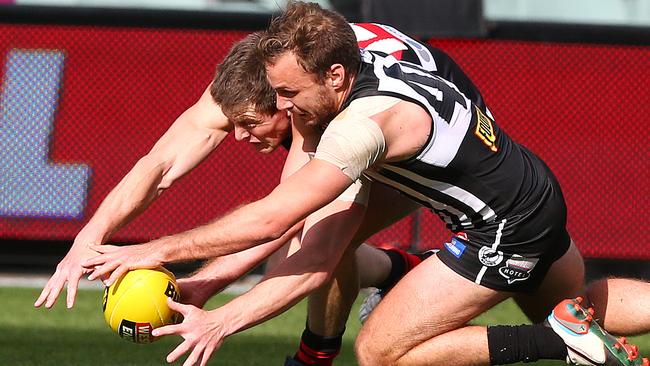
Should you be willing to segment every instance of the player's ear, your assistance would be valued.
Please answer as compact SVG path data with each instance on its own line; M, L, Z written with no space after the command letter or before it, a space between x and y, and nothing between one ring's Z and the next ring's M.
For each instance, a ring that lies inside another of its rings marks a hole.
M341 88L345 85L345 81L346 73L343 65L339 64L334 64L330 67L329 74L329 79L333 88L337 89Z

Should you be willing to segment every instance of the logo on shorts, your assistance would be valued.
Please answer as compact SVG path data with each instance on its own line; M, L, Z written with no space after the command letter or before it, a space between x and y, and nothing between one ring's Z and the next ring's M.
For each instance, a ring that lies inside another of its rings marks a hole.
M461 242L455 238L452 238L451 243L446 243L444 244L445 248L457 258L460 258L464 252L466 248L466 246Z
M479 261L485 266L492 267L497 265L501 263L503 259L503 252L497 250L487 246L484 246L479 250L478 255Z
M500 275L507 279L508 284L511 284L517 281L522 281L527 279L530 277L530 273L534 268L538 262L538 258L527 258L514 254L510 259L506 260L504 267L500 267L498 271Z

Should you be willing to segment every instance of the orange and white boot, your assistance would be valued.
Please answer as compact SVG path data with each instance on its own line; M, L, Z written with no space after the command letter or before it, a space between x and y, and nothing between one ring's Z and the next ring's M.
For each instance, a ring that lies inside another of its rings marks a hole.
M594 312L592 308L585 308L580 304L584 299L578 298L565 300L559 303L548 317L547 321L550 326L565 342L568 352L567 363L574 365L635 366L650 366L648 359L639 357L638 347L627 342L626 337L616 338L601 328L593 318Z

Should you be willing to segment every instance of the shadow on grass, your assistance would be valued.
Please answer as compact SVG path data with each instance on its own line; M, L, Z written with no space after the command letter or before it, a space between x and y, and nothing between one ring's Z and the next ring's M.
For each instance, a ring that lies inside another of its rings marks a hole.
M0 288L0 296L5 311L0 313L0 366L11 365L39 365L166 365L165 357L183 340L179 337L167 337L151 344L139 345L122 340L111 331L105 323L101 310L101 291L80 291L75 309L66 310L62 300L51 310L34 309L33 304L41 289ZM228 338L211 359L210 365L282 365L286 356L295 353L304 324L306 304L302 303L295 308L273 320ZM354 318L348 326L341 355L337 359L336 365L355 365L352 341L358 330L358 322ZM232 296L219 295L209 303L208 308L214 308L228 301Z
M133 344L120 339L111 333L94 331L60 330L53 332L44 332L39 328L17 328L3 329L0 338L0 365L19 365L30 366L65 365L69 366L78 365L166 365L165 357L181 342L181 337L168 337L150 344ZM282 365L286 356L295 352L299 334L295 339L289 339L285 336L256 335L245 332L228 338L220 350L213 355L209 364L222 366L263 365ZM340 356L336 365L356 365L350 353ZM353 345L349 342L345 342L344 347L351 351ZM178 361L174 364L183 364Z

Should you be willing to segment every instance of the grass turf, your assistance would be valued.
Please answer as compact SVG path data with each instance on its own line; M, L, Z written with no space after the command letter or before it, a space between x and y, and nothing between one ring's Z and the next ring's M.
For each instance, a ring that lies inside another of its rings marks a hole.
M97 290L81 290L74 310L67 310L61 300L49 311L33 308L33 303L41 290L24 288L0 288L0 296L2 307L0 314L0 365L32 365L36 366L59 365L165 365L165 357L181 340L177 337L167 337L151 344L139 345L126 342L113 333L104 321L101 309L102 292ZM294 354L304 325L306 306L304 301L284 314L268 322L228 338L220 350L214 354L209 364L225 366L262 365L282 365L285 355ZM520 324L527 321L512 302L505 302L476 320L477 324ZM352 350L353 340L359 329L360 325L356 317L358 302L348 323L342 353L337 359L336 365L356 365ZM650 350L650 336L633 337L632 341L638 344L643 354ZM213 308L228 301L232 296L218 295L208 303L207 308ZM536 365L561 365L565 363L545 361ZM459 353L464 346L459 342Z

